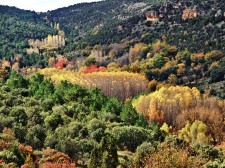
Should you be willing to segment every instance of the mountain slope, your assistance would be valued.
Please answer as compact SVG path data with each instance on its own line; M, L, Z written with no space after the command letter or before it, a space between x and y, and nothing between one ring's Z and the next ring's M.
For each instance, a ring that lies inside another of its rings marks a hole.
M92 45L99 44L109 44L115 42L119 42L124 39L136 39L140 40L142 35L147 33L148 37L146 42L151 42L155 39L159 39L164 35L168 37L169 43L179 46L183 49L188 48L192 51L200 50L205 51L216 49L225 51L224 45L225 33L224 13L225 3L221 0L209 0L202 2L193 0L183 1L184 0L163 1L156 3L150 0L137 1L133 0L116 1L106 0L108 1L86 4L82 4L71 6L67 8L63 8L47 13L47 16L50 22L59 22L64 29L70 41L76 42L81 40L86 41ZM192 18L182 19L186 9L195 11L197 16ZM152 11L158 19L157 21L146 21L146 14L148 11Z
M4 57L9 58L16 54L25 54L26 48L28 48L27 40L32 38L37 39L45 38L49 34L55 34L56 30L51 27L51 23L59 23L65 33L66 39L66 46L63 53L69 53L78 50L84 46L89 45L118 43L122 41L131 42L131 46L135 42L141 41L146 43L150 43L157 39L159 39L163 36L167 36L167 42L172 45L175 45L182 49L188 49L193 52L200 51L207 52L216 49L225 52L225 18L224 14L225 4L222 0L208 0L200 2L195 0L170 0L172 1L162 0L158 1L154 0L108 0L99 2L78 4L71 6L39 14L31 11L20 10L14 7L0 6L0 58ZM197 13L193 18L182 19L186 9ZM150 11L150 17L153 17L153 21L146 18Z
M75 5L65 8L61 8L47 13L47 18L52 22L57 22L61 24L65 30L68 36L72 37L76 39L80 37L94 33L100 28L106 25L114 25L120 22L137 15L147 8L152 4L156 3L154 0L145 0L141 1L135 0L108 0L99 2L91 3L84 3ZM161 3L167 0L161 0L156 2Z
M9 58L15 54L21 54L25 52L25 50L24 49L28 47L27 41L31 38L42 38L48 35L49 34L54 34L55 30L52 28L50 26L41 16L36 13L31 11L21 10L17 8L13 7L4 6L0 6L0 33L1 31L0 38L0 58Z

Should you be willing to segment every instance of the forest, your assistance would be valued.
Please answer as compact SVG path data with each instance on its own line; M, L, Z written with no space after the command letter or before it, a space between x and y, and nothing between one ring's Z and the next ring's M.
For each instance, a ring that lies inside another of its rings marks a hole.
M99 2L77 4L67 7L41 13L0 5L0 167L9 168L108 168L189 168L197 167L210 168L220 168L225 167L225 31L225 3L221 0L208 0L204 1L186 0L159 1L153 0L107 0Z
M4 167L57 167L113 167L156 167L162 165L177 167L218 167L224 165L223 145L224 115L224 111L225 102L214 97L209 97L199 92L196 88L192 88L177 86L163 87L155 92L132 99L126 99L126 101L120 101L115 97L109 96L105 96L101 90L96 88L88 89L78 85L69 83L63 80L56 85L50 79L46 79L39 72L34 75L28 80L19 75L14 71L2 73L1 83L0 112L0 128L2 131L0 135L0 164Z

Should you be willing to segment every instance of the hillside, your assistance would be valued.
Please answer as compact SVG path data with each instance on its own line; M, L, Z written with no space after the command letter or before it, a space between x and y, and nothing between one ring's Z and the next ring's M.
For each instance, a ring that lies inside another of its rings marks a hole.
M16 54L23 54L26 52L26 48L28 48L28 40L33 38L38 39L45 37L49 34L55 34L56 32L41 16L36 13L31 11L21 10L17 8L13 7L3 6L0 5L0 55L0 59L4 58L8 59Z
M100 30L108 26L111 26L115 28L118 24L140 14L145 10L149 8L154 4L159 3L159 4L167 0L156 1L154 0L145 0L141 1L133 0L122 0L124 1L116 0L113 1L109 0L93 3L84 3L76 5L71 6L66 8L62 8L52 11L43 14L43 16L47 15L48 20L52 22L57 22L61 24L65 30L69 38L73 40L79 40L79 38L86 37L90 35L95 34Z
M133 40L138 41L142 40L146 42L151 42L162 37L164 35L167 37L171 45L176 45L183 49L187 48L193 51L199 50L204 51L208 51L214 49L225 50L224 45L225 34L224 11L225 5L223 0L208 0L203 2L191 0L185 1L179 0L167 1L158 1L157 4L153 1L145 0L140 2L135 0L117 1L119 0L112 1L108 0L102 2L76 5L48 12L47 15L50 22L59 22L65 30L68 38L68 42L73 42L84 41L91 45L100 44L109 44L115 42L119 42L122 40L128 41ZM156 19L157 20L151 20L151 18L145 18L150 10ZM145 38L141 39L145 33Z
M99 2L77 4L44 13L38 13L0 5L0 167L7 168L63 168L139 168L143 167L148 168L216 168L225 167L225 37L225 3L221 0L107 0Z
M84 47L88 45L117 43L126 41L131 43L141 41L148 43L152 42L157 39L160 39L163 35L167 37L169 44L177 46L182 49L188 48L191 51L196 52L197 50L206 52L215 49L220 50L224 52L224 36L225 32L224 11L225 5L223 0L209 0L202 2L191 0L186 1L180 0L174 0L170 1L164 0L159 1L151 0L145 0L141 1L133 0L113 0L115 1L108 0L92 3L83 3L39 14L31 11L20 10L14 7L0 6L0 25L1 29L0 58L9 58L16 54L25 54L25 48L29 48L27 41L29 39L39 39L46 38L48 34L56 34L56 32L50 24L59 23L66 36L66 46L63 52L69 53Z

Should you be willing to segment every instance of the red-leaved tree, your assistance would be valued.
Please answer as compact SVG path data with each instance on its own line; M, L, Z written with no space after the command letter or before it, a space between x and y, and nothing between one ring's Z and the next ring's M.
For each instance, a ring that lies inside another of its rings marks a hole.
M67 60L64 58L60 58L56 64L55 63L55 68L59 69L63 69L66 65L67 64Z
M92 64L94 65L86 66L86 67L83 72L83 73L88 74L86 73L99 72L103 72L107 71L107 68L103 67L97 67L97 65L96 64Z

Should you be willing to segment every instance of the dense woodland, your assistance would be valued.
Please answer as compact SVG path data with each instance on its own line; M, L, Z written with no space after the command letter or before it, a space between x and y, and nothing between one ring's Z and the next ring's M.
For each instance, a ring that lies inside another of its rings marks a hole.
M99 2L79 4L43 13L21 10L14 7L0 6L0 167L45 168L77 167L84 168L139 168L143 167L152 168L191 168L195 167L218 168L225 167L225 46L225 3L221 0L208 0L199 2L194 0L159 0L108 0Z
M2 131L0 138L0 156L1 160L0 164L5 167L9 166L14 167L34 167L38 165L41 167L59 167L64 166L71 167L116 167L120 165L122 167L133 167L165 165L176 167L201 167L204 165L208 167L223 165L223 152L209 144L218 144L223 141L224 113L223 111L225 102L214 98L209 98L202 94L196 89L192 89L185 87L176 87L162 88L148 97L142 96L134 100L133 105L131 99L123 102L114 97L107 97L97 88L88 90L80 86L71 84L65 81L55 85L50 79L45 79L43 75L37 73L28 80L25 79L14 71L10 73L6 73L1 80L0 115L0 128ZM181 115L169 114L171 108ZM176 104L171 104L170 101L180 101L180 105ZM213 113L207 108L213 105ZM166 101L163 105L157 102L162 100ZM184 98L188 99L188 101L180 100ZM173 158L171 161L167 158ZM203 102L204 106L200 106Z

